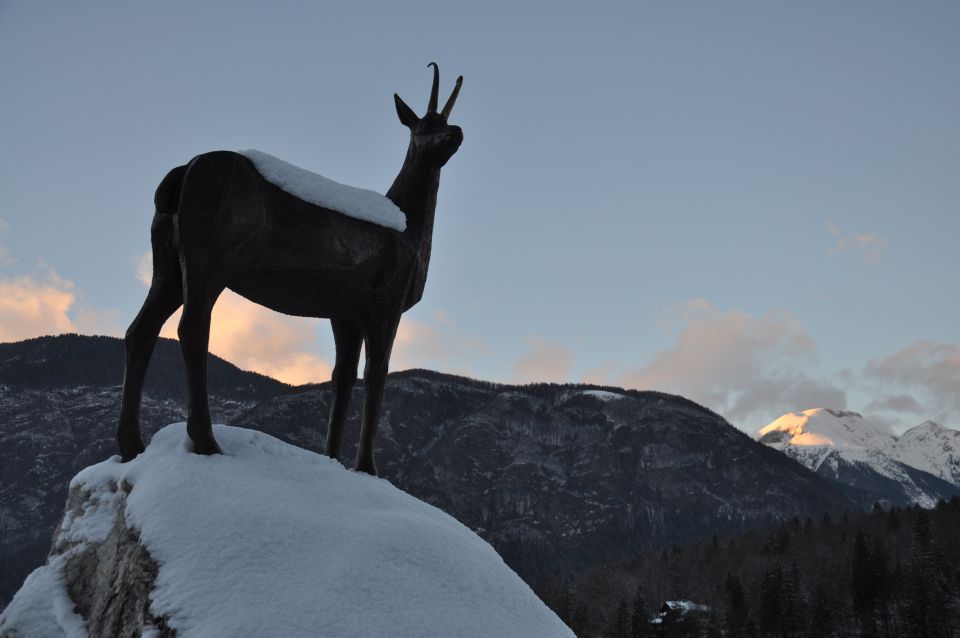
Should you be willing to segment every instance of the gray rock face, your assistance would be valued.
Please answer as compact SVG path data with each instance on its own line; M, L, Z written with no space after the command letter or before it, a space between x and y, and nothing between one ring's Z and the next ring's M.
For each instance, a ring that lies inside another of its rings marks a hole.
M122 506L119 510L113 526L101 544L85 546L72 553L75 543L63 534L65 527L61 525L53 539L51 557L70 552L62 571L69 597L75 603L75 611L85 620L88 636L114 636L118 638L140 638L146 626L156 628L153 638L172 637L174 633L166 628L163 620L152 617L149 612L149 596L158 572L157 564L139 541L139 532L126 524ZM73 488L68 498L65 522L81 515L90 495L86 491Z
M150 597L158 572L158 566L140 540L140 533L126 523L125 500L131 488L125 483L120 486L104 486L98 495L82 487L71 488L62 521L54 534L46 564L31 577L35 581L24 585L24 600L17 599L0 619L0 638L18 638L22 636L72 636L82 626L89 637L141 638L147 630L152 638L173 638L176 634L166 626L165 619L154 617L149 611Z

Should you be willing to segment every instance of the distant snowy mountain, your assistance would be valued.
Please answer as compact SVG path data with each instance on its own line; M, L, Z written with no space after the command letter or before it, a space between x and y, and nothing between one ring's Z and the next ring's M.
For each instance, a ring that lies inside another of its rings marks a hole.
M115 457L81 471L71 482L70 497L47 564L31 574L0 619L0 635L51 638L93 636L168 636L206 638L241 636L434 637L552 638L574 635L503 561L491 546L451 516L399 490L386 481L344 469L339 463L253 430L215 426L224 454L207 458L190 453L183 423L160 429L143 455L124 465Z
M910 431L900 439L865 419L856 412L818 408L785 414L760 430L758 434L760 442L779 450L819 474L838 482L852 499L866 506L877 501L887 501L899 505L916 504L931 508L938 500L960 494L960 481L955 481L952 471L957 469L959 444L949 434L953 431L934 424L924 424Z
M956 485L960 485L960 431L948 428L929 420L906 431L899 439L895 451L897 460L930 473Z

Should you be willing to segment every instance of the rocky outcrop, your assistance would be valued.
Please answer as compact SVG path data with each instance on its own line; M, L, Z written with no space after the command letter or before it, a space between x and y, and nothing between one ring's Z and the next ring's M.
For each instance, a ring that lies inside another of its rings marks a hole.
M398 638L550 638L573 637L571 632L481 538L448 515L377 478L347 470L337 462L252 430L215 425L223 454L210 457L191 453L184 423L159 430L144 453L122 465L116 457L84 469L72 481L67 507L46 564L33 572L0 617L1 638L172 638L226 638L256 636L364 638L371 635Z
M149 611L149 596L157 576L158 567L146 548L141 544L139 531L126 524L123 506L117 508L113 526L104 539L97 544L79 543L70 540L72 530L61 528L55 536L51 554L68 554L62 574L69 597L74 602L77 613L84 618L88 634L92 636L116 636L120 638L140 638L145 627L156 629L151 638L172 637L176 633L166 629L164 619L153 618ZM85 506L94 497L90 491L76 487L71 490L67 506L66 520L80 520ZM121 486L121 501L131 486L126 483Z
M57 610L53 605L43 613L43 605L31 600L34 604L11 608L0 620L0 638L56 635L75 636L81 625L88 636L139 638L146 634L153 638L173 638L176 634L166 626L165 619L151 616L149 596L157 577L158 565L141 542L139 531L126 523L124 504L131 487L127 482L94 491L79 484L70 490L62 524L56 530L46 565L39 569L50 573L34 574L33 581L52 581L52 598L67 602L70 608ZM28 580L24 587L29 596L43 590L43 584L34 588ZM55 587L58 582L62 584L62 591Z

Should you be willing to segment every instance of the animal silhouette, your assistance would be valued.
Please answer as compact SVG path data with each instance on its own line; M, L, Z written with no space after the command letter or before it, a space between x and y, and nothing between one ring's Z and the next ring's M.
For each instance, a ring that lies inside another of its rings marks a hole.
M439 68L433 62L433 82L427 113L421 118L395 94L395 106L400 122L411 131L403 166L385 196L406 215L406 229L398 230L355 218L302 199L267 180L246 155L227 151L207 152L168 172L155 193L156 212L151 227L153 276L149 294L125 335L125 371L117 440L123 461L128 461L144 450L139 425L139 410L145 373L162 324L182 305L183 311L178 327L188 386L187 431L197 454L220 453L212 430L207 391L207 358L212 309L222 291L228 288L252 301L284 314L331 319L336 351L325 453L339 459L348 404L356 381L361 345L365 345L364 396L361 433L355 464L357 470L376 475L374 446L390 355L401 314L421 300L428 271L440 170L463 143L462 130L447 121L462 84L462 75L442 110L438 112Z

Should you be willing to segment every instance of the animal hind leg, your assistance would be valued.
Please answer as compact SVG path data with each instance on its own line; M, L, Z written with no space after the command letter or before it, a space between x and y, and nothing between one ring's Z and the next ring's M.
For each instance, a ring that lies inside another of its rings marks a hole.
M211 278L209 273L198 264L193 265L183 262L184 308L178 328L188 385L188 408L187 431L196 453L205 455L222 453L213 435L207 393L207 361L211 315L213 307L224 286Z
M144 450L139 424L139 416L143 385L148 365L152 355L158 335L164 323L182 303L182 295L179 269L174 261L171 268L161 271L158 267L163 260L155 259L156 272L149 292L140 311L127 330L125 337L125 367L117 439L122 461L128 462Z
M331 319L331 325L334 335L336 351L336 361L332 376L331 402L325 447L325 455L339 460L342 444L342 436L348 408L353 388L357 378L357 369L363 337L361 327L358 323L344 320Z

